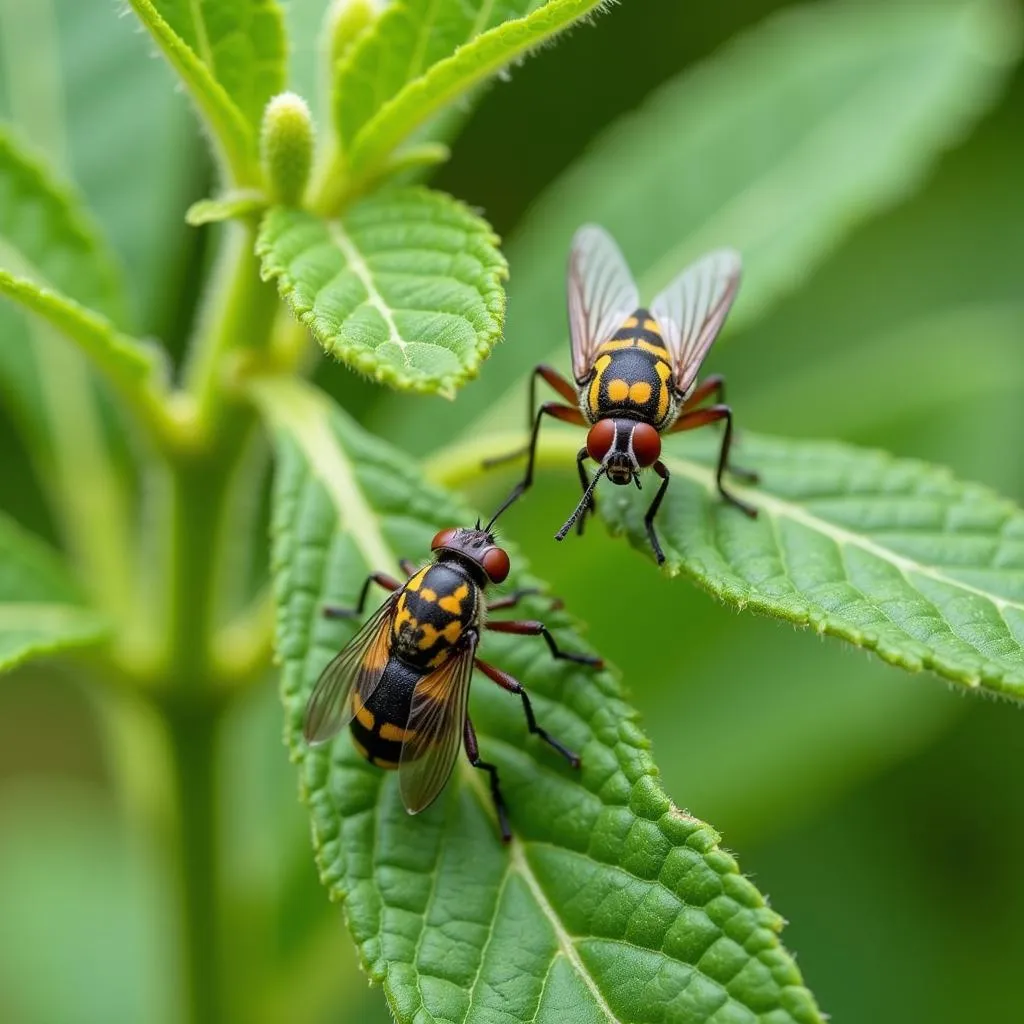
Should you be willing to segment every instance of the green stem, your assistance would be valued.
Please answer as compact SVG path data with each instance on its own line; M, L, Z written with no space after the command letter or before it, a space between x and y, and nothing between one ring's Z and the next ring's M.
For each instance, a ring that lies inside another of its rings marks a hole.
M176 823L176 846L182 916L181 928L184 949L188 1016L189 1024L221 1024L224 1020L221 983L221 927L217 825L217 742L220 717L216 708L204 702L171 704L166 708L168 735L178 816Z
M525 451L524 444L527 438L523 432L508 431L489 434L441 448L422 464L424 473L432 482L448 488L458 488L491 472L483 466L485 461L517 451ZM570 465L580 446L580 433L561 430L556 427L540 434L536 449L535 466L539 468ZM506 466L515 467L521 465L522 460L509 460Z

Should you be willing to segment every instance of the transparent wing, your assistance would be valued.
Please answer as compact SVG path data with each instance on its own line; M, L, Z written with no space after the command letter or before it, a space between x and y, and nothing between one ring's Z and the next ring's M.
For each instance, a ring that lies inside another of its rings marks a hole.
M461 746L477 638L471 634L463 648L441 667L421 679L414 690L407 729L415 735L404 745L399 771L399 784L403 801L410 814L422 811L434 801L447 782Z
M397 593L387 599L381 607L370 617L351 641L323 670L313 690L306 707L303 728L304 738L311 744L324 743L351 721L354 713L349 699L354 687L365 703L378 684L389 657L389 638Z
M651 311L661 328L674 363L676 384L679 391L686 393L693 385L705 356L720 330L733 302L740 281L741 259L735 250L721 249L708 254L687 268L656 297L651 306Z
M573 368L575 377L579 380L587 376L593 363L596 348L613 335L639 304L638 292L628 267L616 243L605 230L595 225L585 225L575 233L571 247L568 272L568 302Z

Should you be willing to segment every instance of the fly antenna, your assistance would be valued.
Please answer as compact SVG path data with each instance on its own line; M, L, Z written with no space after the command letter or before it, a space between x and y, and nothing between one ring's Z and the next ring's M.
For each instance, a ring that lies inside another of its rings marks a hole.
M602 464L594 476L573 513L556 535L554 539L562 541L577 520L587 509L590 505L592 494L599 480L605 473L607 467Z

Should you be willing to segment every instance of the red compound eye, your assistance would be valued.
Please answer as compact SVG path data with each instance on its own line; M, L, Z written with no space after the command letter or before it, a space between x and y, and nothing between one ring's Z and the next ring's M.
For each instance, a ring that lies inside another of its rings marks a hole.
M457 533L457 528L447 528L438 532L433 539L431 546L432 551L449 546Z
M602 461L614 443L616 431L615 424L612 419L602 419L592 426L587 437L587 451L591 458L598 462Z
M496 584L502 583L508 576L510 569L510 561L508 555L503 549L496 547L491 547L484 553L481 563L489 579Z
M649 467L659 458L661 450L660 434L649 424L639 423L633 428L632 439L633 452L639 467Z

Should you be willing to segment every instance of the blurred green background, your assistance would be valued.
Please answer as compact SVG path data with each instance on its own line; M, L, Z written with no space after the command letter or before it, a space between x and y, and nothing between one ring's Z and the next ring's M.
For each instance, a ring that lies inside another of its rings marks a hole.
M596 528L580 543L549 543L575 491L570 468L540 480L528 514L511 514L503 524L623 671L674 800L712 823L789 924L784 936L823 1008L836 1020L955 1022L1014 1019L1022 1005L1024 801L1014 767L1024 725L1014 707L962 696L930 676L908 676L843 645L723 608L684 581L664 581L647 561ZM731 332L707 365L728 375L732 403L742 427L783 435L839 438L943 463L1020 501L1024 468L1015 443L1024 428L1024 73L1020 73L974 132L940 159L916 195L856 229L808 281L752 328ZM13 1024L174 1020L175 922L158 843L146 842L130 787L115 787L111 757L132 759L125 735L144 743L145 721L113 719L86 683L57 664L5 676L0 687L0 1020ZM109 2L0 0L0 112L74 177L118 250L134 289L138 327L182 352L212 237L183 226L184 208L211 188L211 170L186 102L143 34ZM515 232L530 205L613 119L781 5L756 0L716 5L627 0L591 25L579 27L486 92L434 183L482 209L509 244L515 281ZM272 679L231 721L224 756L225 889L238 934L227 968L253 998L253 1021L390 1021L381 996L359 974L337 908L327 906L314 876L305 823L283 747ZM393 397L331 365L317 377L369 426L424 453L446 441L411 431L424 400ZM42 533L50 533L41 496L4 406L0 405L0 506ZM292 0L295 82L312 96L314 39L324 0ZM509 484L500 476L471 495L486 509ZM123 137L130 138L130 163L117 159ZM551 325L551 345L564 334L562 321Z

